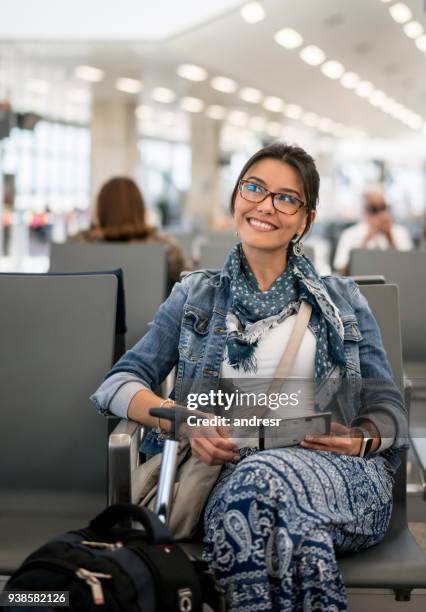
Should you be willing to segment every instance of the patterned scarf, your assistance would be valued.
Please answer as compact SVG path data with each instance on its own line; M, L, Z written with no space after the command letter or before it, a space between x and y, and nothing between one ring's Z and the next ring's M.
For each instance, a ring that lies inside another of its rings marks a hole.
M322 381L326 375L341 378L346 363L343 342L343 326L339 312L327 292L326 288L309 260L303 256L290 255L286 269L274 282L266 292L262 292L244 254L241 242L230 251L225 265L230 272L231 282L230 287L232 299L231 307L226 319L228 332L227 343L227 358L231 366L238 370L256 373L257 369L255 350L261 340L269 330L284 321L287 317L297 313L302 300L309 302L318 316L317 348L315 358L315 381Z

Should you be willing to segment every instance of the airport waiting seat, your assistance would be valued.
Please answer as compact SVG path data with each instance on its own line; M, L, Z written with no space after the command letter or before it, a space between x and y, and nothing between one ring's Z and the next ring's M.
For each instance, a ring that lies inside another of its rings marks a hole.
M412 382L413 387L412 394L416 407L417 422L412 421L412 445L420 472L420 479L426 484L426 424L425 420L426 394L426 344L424 340L426 292L426 251L416 250L405 252L390 250L384 251L378 250L356 249L351 252L350 263L350 270L352 274L383 274L388 283L396 283L399 288L404 372ZM426 500L426 485L423 483L423 495Z
M426 589L426 557L408 529L406 503L406 458L404 452L401 457L402 463L395 477L394 504L390 527L383 541L370 549L341 557L339 562L349 594L350 610L364 609L366 596L374 599L374 609L386 612L393 609L393 605L401 606L401 602L409 602L412 589ZM140 497L138 493L141 486L139 465L141 459L138 451L144 432L144 427L132 421L121 420L109 438L109 503L126 502L137 503ZM367 299L379 324L385 348L396 380L401 390L405 392L407 405L409 405L409 384L405 384L403 376L401 342L399 319L398 288L394 285L379 284L375 285L368 284L368 280L359 287ZM201 555L201 544L196 542L185 542L183 544L188 553L197 556Z
M212 238L207 242L201 245L200 250L200 254L198 268L215 268L220 269L224 264L229 251L236 243L236 239L227 238L228 242L225 241L221 242L221 239L217 238ZM314 247L305 245L305 253L310 260L314 263Z
M0 324L0 418L1 422L0 469L0 574L10 574L30 552L52 537L71 529L83 526L95 514L105 507L107 500L107 420L94 412L88 398L112 364L114 351L118 278L115 274L66 275L32 274L0 274L0 293L2 297Z
M127 348L132 347L147 331L149 322L153 319L155 312L166 297L167 279L167 259L166 248L163 244L151 243L104 243L98 244L69 242L64 244L52 243L50 257L50 272L87 272L111 270L119 268L123 271L127 328L126 341Z

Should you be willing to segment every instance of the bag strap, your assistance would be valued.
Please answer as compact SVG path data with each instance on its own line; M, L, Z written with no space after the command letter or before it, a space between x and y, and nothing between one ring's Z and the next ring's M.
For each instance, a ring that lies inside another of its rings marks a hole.
M280 388L281 383L275 382L287 378L288 375L297 355L311 316L312 309L312 305L305 301L301 301L301 302L291 334L287 344L275 371L274 378L268 389L268 393L271 393L274 388L278 385Z

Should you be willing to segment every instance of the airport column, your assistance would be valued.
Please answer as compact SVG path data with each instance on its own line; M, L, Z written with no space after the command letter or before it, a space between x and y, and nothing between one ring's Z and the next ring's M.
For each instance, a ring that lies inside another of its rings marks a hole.
M185 216L192 227L202 230L207 229L220 214L221 210L220 183L220 171L219 160L220 156L219 143L221 121L210 119L201 114L194 114L190 116L191 128L191 154L192 158L191 185L187 198Z
M94 98L92 109L91 134L92 143L91 148L91 193L93 198L105 180L117 175L126 175L136 179L139 157L137 143L137 125L135 113L136 103L127 97L121 96L111 100L105 100L99 95Z

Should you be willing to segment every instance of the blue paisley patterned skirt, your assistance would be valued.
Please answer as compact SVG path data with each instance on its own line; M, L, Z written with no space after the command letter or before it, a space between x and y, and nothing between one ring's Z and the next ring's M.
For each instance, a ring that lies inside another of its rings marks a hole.
M300 610L334 612L347 610L346 590L336 560L336 553L359 550L377 544L385 534L391 515L393 477L380 454L364 459L329 452L295 448L283 448L254 453L242 448L240 461L226 464L209 498L204 515L204 556L225 591L228 612L292 611Z

